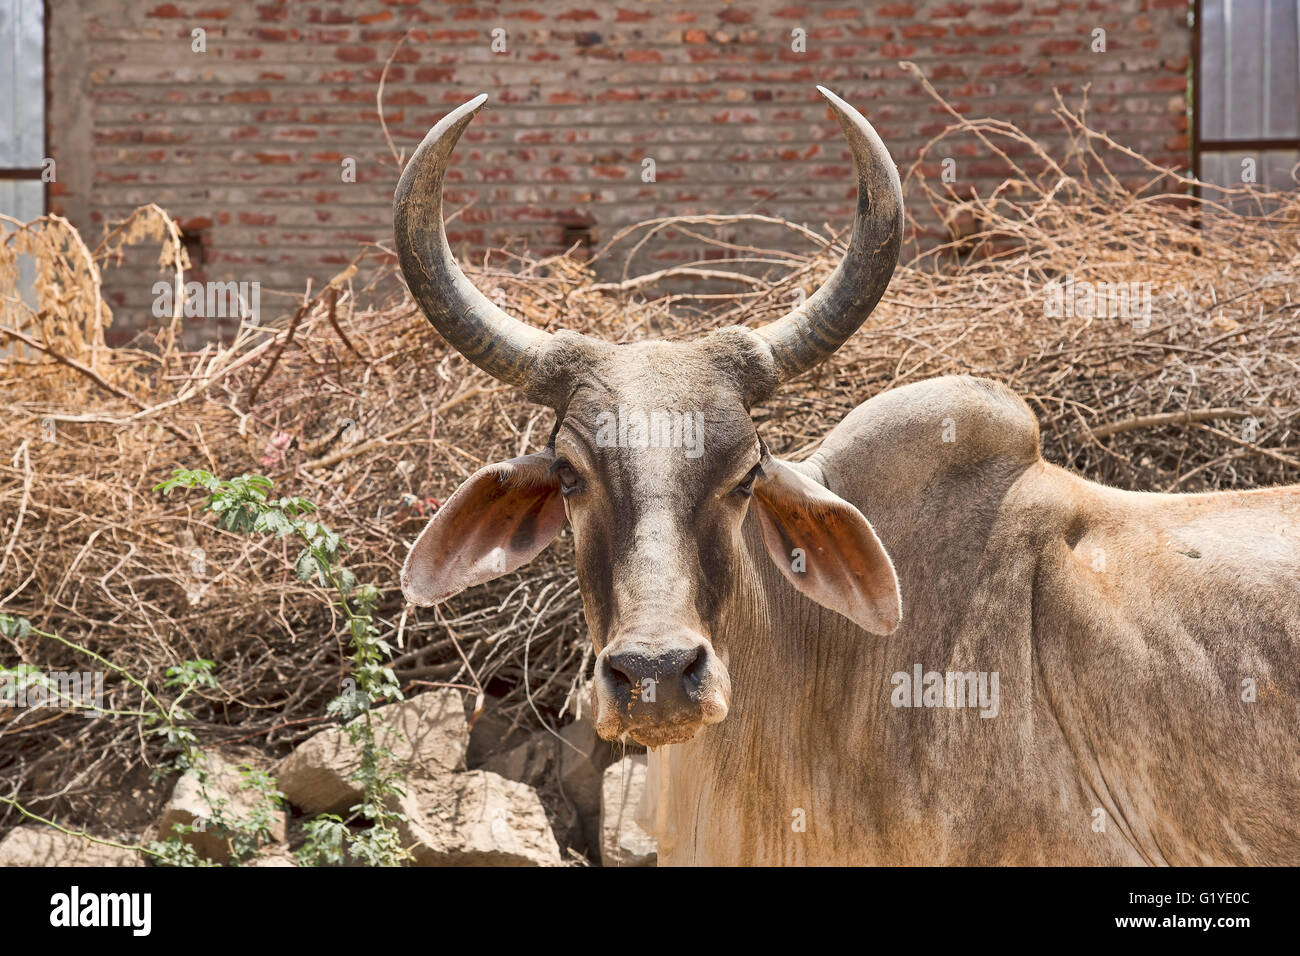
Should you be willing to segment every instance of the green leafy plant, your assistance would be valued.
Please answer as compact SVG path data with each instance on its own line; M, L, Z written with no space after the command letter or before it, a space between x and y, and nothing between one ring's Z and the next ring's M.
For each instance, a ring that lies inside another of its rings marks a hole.
M359 768L352 776L364 794L345 819L333 814L320 815L305 826L306 840L296 856L302 865L341 865L349 854L359 863L376 866L399 865L410 860L411 854L401 844L398 827L407 817L391 808L392 797L402 797L400 761L390 748L378 743L370 715L376 703L403 699L399 684L387 662L393 650L381 637L372 617L382 593L371 585L359 585L353 573L340 563L347 547L338 534L312 516L316 505L301 497L271 497L273 482L264 476L246 475L224 481L205 471L180 469L154 489L166 494L177 488L201 488L209 496L203 511L216 514L218 526L233 532L272 534L279 539L295 535L303 544L292 565L300 582L315 581L337 595L331 600L346 616L355 675L350 688L329 703L326 713L345 722L349 738L362 754ZM254 790L260 797L243 817L231 814L227 799L211 794L212 772L196 735L185 723L194 719L182 703L199 690L217 688L212 660L185 661L166 670L163 689L174 693L167 704L143 681L82 645L34 627L26 618L0 613L0 633L23 641L31 636L57 641L111 669L140 690L149 710L97 710L100 714L139 718L146 734L161 739L167 756L155 770L155 778L171 772L192 772L211 815L200 823L175 827L182 833L202 830L226 840L234 866L252 859L270 842L274 814L285 800L268 774L244 765L241 788ZM177 835L136 848L68 829L32 813L11 799L0 798L29 818L99 843L142 852L164 866L213 866ZM2 671L4 694L48 680L33 667L23 665ZM348 824L367 823L354 832Z
M47 677L30 665L0 669L0 674L9 678L4 684L7 693L40 685L62 704L108 716L137 718L146 735L162 738L168 757L154 769L154 780L173 772L193 771L198 779L201 798L213 811L212 817L198 825L176 827L183 832L204 829L226 839L235 865L254 858L270 840L273 816L283 799L269 775L245 766L242 786L257 790L261 797L245 817L229 814L225 798L211 796L209 788L211 777L197 737L184 723L194 717L181 703L198 688L216 689L213 661L198 659L167 668L163 687L176 695L166 704L147 684L88 648L52 632L43 631L23 617L0 613L0 634L22 640L33 636L54 641L90 658L118 674L141 691L148 710L111 709L64 697ZM175 835L144 847L132 847L67 829L30 811L12 799L0 798L26 817L64 832L104 845L140 851L160 865L189 866L212 866L191 846Z
M372 709L381 701L402 699L401 689L388 663L393 649L382 638L372 618L382 593L370 584L358 584L354 574L340 562L348 548L339 535L314 517L316 506L303 497L271 497L274 482L260 475L244 475L225 481L203 470L179 469L154 489L166 494L177 488L202 489L209 496L204 510L218 515L218 525L230 531L272 534L278 538L295 537L303 544L292 565L300 582L313 581L335 593L330 602L339 608L347 621L355 684L330 702L326 713L345 721L350 740L361 752L360 768L351 776L362 788L362 801L350 809L347 820L328 814L307 824L307 840L297 855L303 864L340 863L348 849L357 861L367 865L400 865L412 857L401 844L398 827L407 818L391 806L393 797L402 797L400 761L390 748L378 744L371 718ZM347 824L363 820L368 824L354 833Z
M297 853L299 864L306 866L335 866L342 865L345 859L345 845L349 831L343 819L335 814L320 814L303 827L305 838L304 844Z

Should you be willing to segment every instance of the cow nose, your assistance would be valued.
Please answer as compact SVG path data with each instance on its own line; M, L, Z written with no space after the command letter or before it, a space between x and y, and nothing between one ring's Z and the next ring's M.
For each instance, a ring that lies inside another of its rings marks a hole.
M657 694L658 685L663 684L670 690L679 686L688 699L698 694L700 681L705 664L704 645L693 648L674 650L657 654L646 653L638 650L629 650L610 654L606 660L609 672L616 685L627 687L633 695Z
M599 730L605 724L606 736L627 730L643 742L652 739L688 739L700 725L719 722L726 715L731 687L726 669L707 640L695 634L682 634L670 639L625 635L609 644L597 659L596 669Z

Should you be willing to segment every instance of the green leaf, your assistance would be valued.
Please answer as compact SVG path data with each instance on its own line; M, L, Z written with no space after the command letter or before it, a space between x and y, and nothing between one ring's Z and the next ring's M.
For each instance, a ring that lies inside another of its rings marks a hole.
M304 548L299 554L294 563L294 569L298 580L305 583L309 580L316 569L316 564L314 556L309 548Z
M327 555L332 559L336 558L341 540L340 536L334 531L327 529L323 529L323 547Z
M338 587L344 596L348 596L355 588L357 584L356 578L352 571L346 568L342 568L337 576Z
M253 530L261 532L270 532L282 537L293 532L294 528L292 524L279 509L272 509L265 511L258 515L254 522Z

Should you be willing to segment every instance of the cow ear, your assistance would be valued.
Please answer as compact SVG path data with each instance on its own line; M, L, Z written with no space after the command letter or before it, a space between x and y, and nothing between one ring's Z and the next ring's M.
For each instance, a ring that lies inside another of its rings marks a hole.
M844 616L871 633L887 636L897 628L901 619L901 598L893 563L862 512L821 485L778 459L770 458L763 465L766 474L754 484L753 501L768 554L790 583L812 600Z
M558 481L549 471L554 459L547 453L520 457L482 468L461 485L433 516L413 545L401 571L401 586L406 600L419 605L434 605L469 587L492 580L529 562L557 536L567 519Z

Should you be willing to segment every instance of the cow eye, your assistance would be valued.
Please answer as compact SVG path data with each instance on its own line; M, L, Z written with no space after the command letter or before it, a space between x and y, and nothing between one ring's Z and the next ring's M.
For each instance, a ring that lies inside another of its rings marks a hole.
M561 494L566 497L573 493L582 489L586 485L568 461L564 459L557 459L550 468L550 473L558 479L561 485Z
M744 479L739 483L732 493L745 497L752 495L754 482L757 478L766 476L761 467L761 465L755 465L746 475Z

